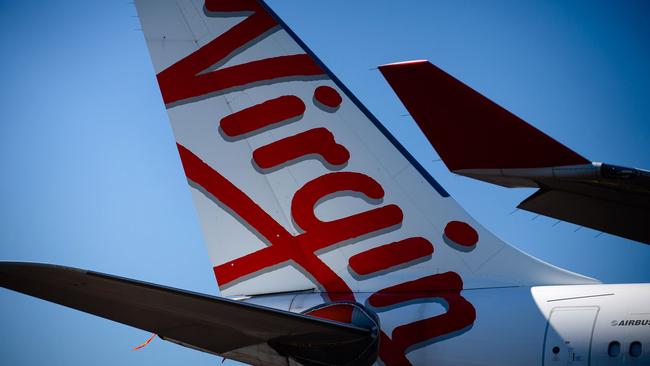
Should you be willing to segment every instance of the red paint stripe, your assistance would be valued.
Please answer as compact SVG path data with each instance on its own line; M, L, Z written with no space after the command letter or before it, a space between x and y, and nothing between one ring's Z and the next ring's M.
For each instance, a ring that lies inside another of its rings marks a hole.
M271 243L272 240L285 239L291 236L287 231L243 192L221 175L210 167L185 147L177 143L178 149L187 178L199 185L218 199L225 205L231 208L246 222L255 222L254 229Z
M304 313L304 314L324 319L327 319L344 323L352 323L353 306L349 304L336 304L334 305L327 306L310 311Z
M429 241L421 237L414 237L383 245L352 256L349 260L349 265L352 270L360 275L367 275L386 270L387 269L410 262L417 259L426 257L430 255L434 252L434 247Z
M334 165L340 165L346 163L350 156L348 150L343 146L335 142L333 134L325 128L316 128L280 140L256 149L253 153L253 158L257 165L264 169L272 168L302 157L313 154L320 156L328 163Z
M281 123L289 119L296 118L302 116L305 111L305 105L301 99L292 95L287 95L272 99L229 115L221 119L220 126L223 131L227 136L236 137L245 134L276 124Z

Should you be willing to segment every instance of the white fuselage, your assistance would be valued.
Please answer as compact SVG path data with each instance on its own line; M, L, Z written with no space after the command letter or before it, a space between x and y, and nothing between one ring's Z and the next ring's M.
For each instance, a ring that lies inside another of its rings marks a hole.
M634 365L650 365L650 284L623 284L619 285L554 286L536 287L532 289L533 296L544 316L548 321L545 334L542 365L591 365L595 366ZM559 347L559 352L553 354L553 347Z
M496 365L507 366L538 365L542 366L561 365L583 366L650 365L650 284L623 284L619 285L576 285L469 289L462 292L463 296L475 306L476 320L473 325L453 334L423 344L417 345L408 350L407 356L413 365ZM440 315L446 311L444 302L429 301L416 302L392 311L379 312L382 330L390 334L396 325ZM296 312L302 312L324 301L320 293L296 293L292 294L253 297L245 301ZM641 345L641 355L633 356L631 346L635 342ZM356 293L359 302L365 302L369 294Z

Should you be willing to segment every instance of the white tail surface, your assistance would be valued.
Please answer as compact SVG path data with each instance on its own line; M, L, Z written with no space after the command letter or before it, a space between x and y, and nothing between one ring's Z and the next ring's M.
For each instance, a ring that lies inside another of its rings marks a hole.
M543 263L506 244L473 220L271 11L258 1L136 0L136 5L198 213L220 290L225 296L262 294L315 289L331 300L354 300L354 292L375 292L434 277L442 281L434 286L440 291L502 286L594 283L592 280Z

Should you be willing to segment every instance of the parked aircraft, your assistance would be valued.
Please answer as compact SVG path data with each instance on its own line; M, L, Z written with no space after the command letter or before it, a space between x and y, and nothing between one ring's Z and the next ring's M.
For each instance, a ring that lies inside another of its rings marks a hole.
M265 5L256 1L188 3L141 1L136 3L161 89L222 294L230 299L211 297L89 271L40 264L2 263L0 282L6 287L154 332L165 340L252 364L430 364L570 364L648 364L649 285L601 285L597 281L536 260L497 238L464 212L444 188L408 153L347 89Z

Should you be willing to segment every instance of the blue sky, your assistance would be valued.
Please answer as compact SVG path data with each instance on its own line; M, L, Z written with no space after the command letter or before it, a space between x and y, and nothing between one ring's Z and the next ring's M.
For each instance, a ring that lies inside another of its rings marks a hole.
M649 5L643 1L602 2L598 1L421 1L405 2L371 1L341 1L301 2L273 0L268 3L440 182L478 220L513 245L550 263L609 282L650 282L650 247L565 223L522 211L512 212L517 203L530 194L531 190L509 190L450 174L427 143L375 67L388 62L426 58L542 130L592 160L650 169L650 44ZM196 217L133 4L123 1L0 1L0 101L1 119L0 179L0 260L38 261L80 267L211 294L218 293ZM96 365L189 364L214 366L220 359L157 340L138 353L129 350L146 339L148 333L2 289L0 293L0 364Z

